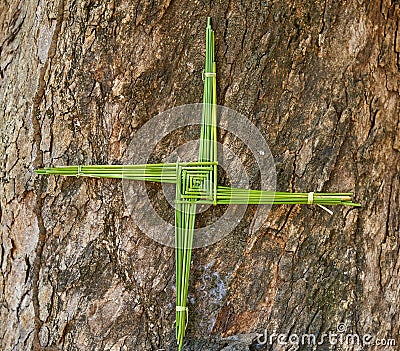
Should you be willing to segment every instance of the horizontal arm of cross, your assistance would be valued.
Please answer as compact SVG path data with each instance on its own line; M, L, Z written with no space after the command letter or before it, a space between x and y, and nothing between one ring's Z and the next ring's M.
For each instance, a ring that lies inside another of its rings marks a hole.
M341 205L360 206L351 201L352 193L301 193L279 192L264 190L257 190L238 188L232 188L218 185L214 186L216 181L215 170L216 162L191 162L189 163L170 163L131 165L97 165L77 166L51 167L35 170L39 174L49 174L78 177L112 178L177 184L179 196L175 199L177 203L195 202L219 205L228 204L306 204L329 205Z
M176 184L177 174L177 165L184 167L189 166L207 166L215 163L211 162L196 162L182 163L168 163L150 164L128 165L82 165L53 167L47 167L35 170L37 174L51 175L49 174L76 177L83 177L81 176L96 178L112 178L134 180L168 183Z
M304 193L280 192L264 190L257 190L237 188L233 188L222 186L217 186L217 203L220 204L305 204L328 205L337 205L360 206L360 204L351 202L352 193L316 193L312 192Z

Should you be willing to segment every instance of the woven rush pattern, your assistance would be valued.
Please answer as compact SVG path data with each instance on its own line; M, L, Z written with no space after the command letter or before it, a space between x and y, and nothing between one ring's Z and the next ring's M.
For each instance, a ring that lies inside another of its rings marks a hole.
M214 184L215 180L215 176L214 173L216 168L217 162L198 162L192 165L190 164L177 164L177 173L176 177L177 181L177 194L176 203L187 203L189 202L213 204L216 200L216 188Z

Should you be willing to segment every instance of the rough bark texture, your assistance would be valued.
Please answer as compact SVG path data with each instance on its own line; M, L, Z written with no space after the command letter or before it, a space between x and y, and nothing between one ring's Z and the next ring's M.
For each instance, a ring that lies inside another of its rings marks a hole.
M8 1L0 3L1 203L0 350L174 350L174 251L148 239L126 213L120 181L36 176L32 170L43 165L119 163L135 131L156 114L174 106L201 101L205 20L211 14L216 34L219 102L244 114L264 133L276 161L279 191L354 191L362 209L336 208L333 217L316 207L274 206L268 218L268 228L254 233L248 227L252 212L251 208L237 230L216 245L194 251L190 290L190 321L188 325L186 350L225 350L286 349L278 345L257 345L254 334L269 331L319 334L332 330L341 322L348 324L348 331L395 339L399 336L400 248L399 223L400 121L399 70L400 66L399 1L305 1L295 0L247 2L159 1ZM318 350L328 350L328 344L318 346Z

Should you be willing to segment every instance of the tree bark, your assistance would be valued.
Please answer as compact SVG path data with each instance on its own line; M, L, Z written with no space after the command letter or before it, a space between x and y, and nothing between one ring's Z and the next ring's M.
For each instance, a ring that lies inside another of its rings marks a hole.
M337 207L333 217L313 206L274 206L268 217L268 227L252 233L249 225L254 208L250 208L236 230L217 244L194 251L189 292L189 320L185 350L285 350L290 346L259 344L256 333L313 333L319 337L345 323L349 333L399 340L400 266L399 206L400 172L400 62L399 3L395 1L262 1L258 2L86 1L10 1L0 4L1 201L0 349L11 350L175 350L174 251L155 242L139 230L125 209L120 181L36 176L33 170L39 167L72 164L113 164L121 161L133 135L146 121L168 108L201 101L205 19L211 15L216 35L219 104L235 109L250 119L264 135L275 158L279 191L353 191L362 208ZM327 341L317 350L328 350ZM382 350L382 346L371 346L369 350ZM354 349L344 344L341 349Z

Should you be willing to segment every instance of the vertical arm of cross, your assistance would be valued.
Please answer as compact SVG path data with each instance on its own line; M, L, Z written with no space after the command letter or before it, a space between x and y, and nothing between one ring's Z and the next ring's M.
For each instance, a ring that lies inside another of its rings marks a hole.
M185 169L181 164L177 164L176 179L175 237L176 251L176 334L179 350L183 348L183 341L186 330L188 315L187 301L189 278L196 208L196 202L201 202L201 199L217 204L217 124L216 89L216 69L214 47L214 33L211 27L211 21L208 17L206 33L206 54L205 67L203 75L204 85L202 119L198 160L199 165L195 168L193 163L189 169Z
M208 17L206 32L206 51L205 66L203 75L204 83L202 118L199 152L198 158L199 162L215 162L214 168L212 173L210 173L209 185L212 189L214 205L216 205L217 181L217 164L218 159L217 150L217 104L216 81L216 70L214 36L214 32L211 26L211 21Z
M196 203L193 201L181 201L176 203L175 214L175 239L176 279L176 337L180 351L182 349L184 336L185 336L188 319L188 310L187 303L189 279L193 237L196 207ZM179 191L177 186L177 192Z

